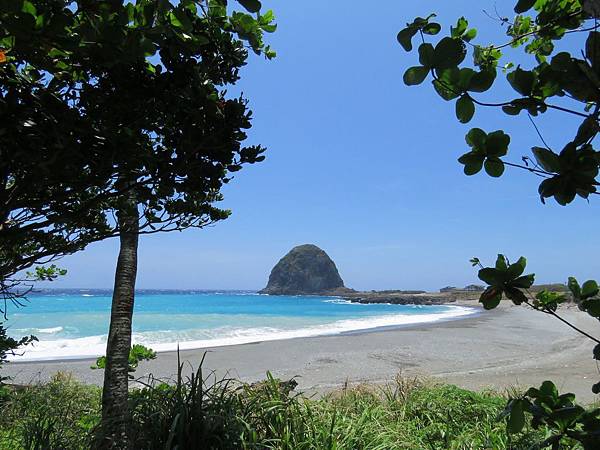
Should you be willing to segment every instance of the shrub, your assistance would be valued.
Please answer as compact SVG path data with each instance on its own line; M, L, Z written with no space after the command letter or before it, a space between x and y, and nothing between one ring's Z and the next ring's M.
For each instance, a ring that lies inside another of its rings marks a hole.
M282 381L268 374L265 382L246 384L230 379L218 379L212 374L204 375L202 368L188 377L182 377L183 366L179 365L178 376L172 385L151 379L143 389L132 389L130 398L132 443L135 449L146 450L229 449L268 450L358 449L381 450L404 449L529 449L547 433L547 428L533 432L529 429L512 436L507 433L501 414L507 398L494 393L475 393L452 386L401 378L391 385L383 387L365 385L334 392L319 399L312 399L294 392L295 381ZM6 390L0 418L0 449L5 450L27 449L31 450L86 449L93 448L92 438L100 418L100 388L79 384L67 375L58 375L46 384Z
M140 344L134 344L130 350L128 361L128 372L134 372L141 361L155 359L156 357L156 352L153 350ZM104 369L106 366L106 356L101 356L96 360L95 364L90 367L92 369Z
M91 430L99 423L101 390L97 387L84 385L76 381L69 375L58 373L49 383L11 389L3 405L0 417L0 429L5 430L0 436L0 448L5 449L51 450L68 449L90 449Z

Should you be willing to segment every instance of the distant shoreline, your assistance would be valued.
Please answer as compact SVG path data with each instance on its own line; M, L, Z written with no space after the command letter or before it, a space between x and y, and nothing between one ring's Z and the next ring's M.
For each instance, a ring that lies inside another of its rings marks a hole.
M504 304L496 310L470 316L463 319L388 330L372 330L362 333L282 340L194 350L182 350L179 356L184 363L184 377L194 370L205 353L204 373L220 377L227 376L251 382L263 379L267 371L280 378L287 379L297 376L298 389L307 393L322 393L343 387L347 383L388 383L398 374L408 377L422 376L431 377L471 389L503 389L511 387L529 388L547 379L554 380L561 392L574 392L581 402L591 402L598 398L590 392L597 375L597 369L591 355L593 346L575 332L551 317L526 308ZM14 376L13 383L26 384L47 380L58 371L73 373L74 377L86 383L103 385L103 370L90 370L90 359L6 364L2 375ZM151 374L157 379L173 380L176 374L178 356L176 352L159 353L156 360L141 363L134 376L142 378ZM584 330L593 331L598 322L574 308L565 308L561 315Z
M365 334L427 326L434 326L451 321L460 321L475 317L482 314L482 309L469 305L447 304L449 305L440 304L435 306L445 306L463 308L470 310L467 314L437 318L434 320L427 320L417 321L413 323L405 323L381 326L338 332L318 334L311 336L300 336L296 337L262 340L215 346L206 346L190 347L186 346L186 341L182 341L176 344L184 347L184 351L200 351L206 349L232 347L247 345L252 345L266 342L285 341L292 341L298 339L304 339L325 338L337 336L344 336ZM31 364L40 364L54 362L95 361L99 356L83 355L81 356L48 358L22 359L11 360L10 364L22 365ZM163 350L157 349L156 354L162 354L175 352L175 349ZM435 305L414 305L417 306L433 306ZM427 316L420 316L426 319ZM415 318L420 317L415 314Z

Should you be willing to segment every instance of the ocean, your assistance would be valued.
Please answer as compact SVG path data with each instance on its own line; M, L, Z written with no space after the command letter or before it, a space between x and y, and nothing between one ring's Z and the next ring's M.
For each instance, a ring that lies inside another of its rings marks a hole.
M143 344L157 351L204 348L292 338L320 336L362 331L383 327L393 327L458 318L475 313L473 309L459 306L430 306L354 303L338 298L310 296L270 296L244 291L172 291L142 290L137 293L133 323L133 342ZM109 290L81 290L47 291L30 295L26 307L9 307L8 319L5 323L9 335L16 337L32 334L36 335L40 341L25 349L24 355L12 357L12 361L24 361L96 357L104 354L110 314L111 294Z

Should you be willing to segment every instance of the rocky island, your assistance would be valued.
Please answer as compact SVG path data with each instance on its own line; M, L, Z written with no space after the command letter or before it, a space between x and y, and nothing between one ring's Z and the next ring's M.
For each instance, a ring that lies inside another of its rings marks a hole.
M293 248L272 269L267 286L259 293L274 295L308 295L335 296L359 303L381 303L429 305L450 303L464 297L466 293L460 290L442 293L427 293L423 291L413 291L393 290L360 292L346 287L333 260L322 249L312 244L305 244Z
M306 244L295 247L280 260L272 270L266 287L259 293L275 295L341 295L353 292L345 287L343 281L333 260L321 249L315 245Z

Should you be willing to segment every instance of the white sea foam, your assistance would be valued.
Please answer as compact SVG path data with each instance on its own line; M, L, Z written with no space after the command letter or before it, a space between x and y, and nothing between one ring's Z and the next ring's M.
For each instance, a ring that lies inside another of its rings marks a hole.
M37 329L39 333L54 334L63 331L63 327L59 326L58 327L44 328Z
M475 313L475 309L450 305L447 311L430 314L390 314L366 318L341 320L326 324L310 326L296 329L282 329L270 327L242 328L224 328L213 330L190 330L179 332L168 330L149 332L133 333L133 342L149 346L156 351L175 351L178 347L182 350L207 348L288 339L332 335L351 332L356 332L385 327L393 327L435 322L459 318ZM32 346L27 346L23 355L9 358L16 361L24 361L87 358L100 356L105 353L106 343L106 335L69 339L46 340L42 338ZM194 335L205 335L205 339L192 339Z
M338 298L333 298L335 299L324 300L324 303L340 304L349 305L360 305L360 303L350 301L350 300Z
M15 332L21 334L55 334L59 333L64 330L63 327L59 326L58 327L42 328L27 328L15 329Z

